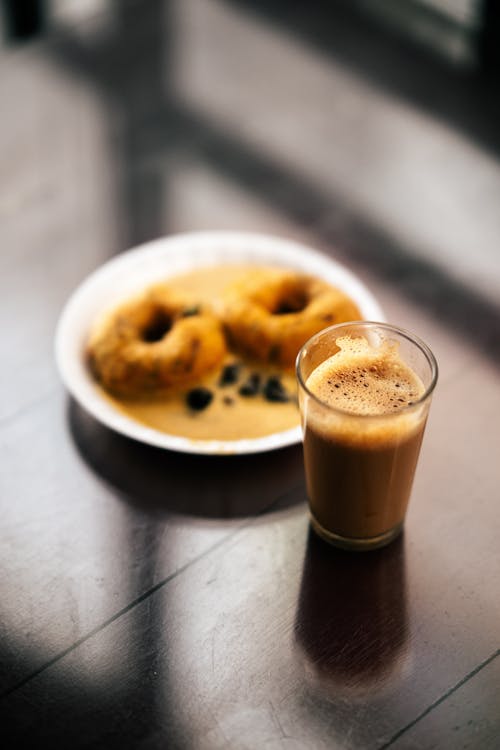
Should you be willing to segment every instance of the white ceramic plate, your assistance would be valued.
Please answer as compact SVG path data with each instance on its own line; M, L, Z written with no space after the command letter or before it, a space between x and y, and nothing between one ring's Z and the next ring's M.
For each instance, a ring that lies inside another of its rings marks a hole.
M345 268L324 255L307 247L288 240L256 234L225 232L202 232L185 234L159 239L119 255L96 270L76 289L63 310L57 328L55 340L56 361L63 381L71 394L87 411L103 424L124 435L150 445L183 452L207 454L240 454L267 451L296 443L301 440L300 427L258 438L230 441L210 440L194 440L163 433L143 425L117 411L110 402L103 397L88 371L84 357L85 344L91 324L101 312L154 282L187 272L192 269L219 264L249 264L282 266L315 275L341 289L357 303L364 319L382 321L384 316L376 300L360 280Z

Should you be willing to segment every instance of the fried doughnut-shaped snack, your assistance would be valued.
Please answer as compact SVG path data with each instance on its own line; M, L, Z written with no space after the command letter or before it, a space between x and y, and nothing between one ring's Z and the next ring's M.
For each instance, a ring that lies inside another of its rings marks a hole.
M226 344L221 324L212 313L193 306L168 289L168 285L158 285L106 314L95 326L90 334L87 347L88 361L93 374L106 390L119 396L132 397L177 387L196 380L220 364L226 352Z
M312 276L281 269L257 269L228 290L223 310L223 319L231 345L245 355L254 359L288 368L292 367L299 350L309 337L327 326L360 318L361 314L354 302L341 291Z

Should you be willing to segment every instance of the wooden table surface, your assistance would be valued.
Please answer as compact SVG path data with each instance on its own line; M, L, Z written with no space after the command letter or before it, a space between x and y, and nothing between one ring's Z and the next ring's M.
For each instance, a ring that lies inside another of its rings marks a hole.
M498 108L473 77L461 76L342 16L332 31L332 51L301 36L301 29L251 11L246 3L113 3L81 20L61 18L40 38L0 49L1 238L0 501L0 716L6 747L190 749L463 748L500 748L500 309L493 298L500 289L499 256L490 253L500 194ZM404 535L386 549L367 554L341 553L320 542L309 530L300 445L261 455L199 458L145 447L105 429L66 395L53 361L53 334L63 303L91 270L126 248L165 233L222 227L278 234L305 241L348 266L376 294L390 321L415 331L433 348L441 367ZM468 255L457 252L466 231L474 239ZM439 238L444 249L434 252L420 232ZM361 34L364 58L348 47ZM446 213L444 195L456 213L456 226ZM424 174L418 188L413 182L419 163ZM466 271L477 261L478 279Z

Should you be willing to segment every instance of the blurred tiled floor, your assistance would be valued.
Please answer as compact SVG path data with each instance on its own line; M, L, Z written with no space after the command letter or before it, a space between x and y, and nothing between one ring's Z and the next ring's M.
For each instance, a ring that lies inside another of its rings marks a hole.
M16 243L16 232L51 232L45 223L57 201L57 218L87 211L99 242L106 242L112 252L162 233L205 226L250 226L253 220L237 207L256 204L259 214L256 224L262 229L261 207L268 207L269 229L285 229L282 216L301 231L341 245L341 254L349 253L350 227L360 221L405 259L421 259L496 305L498 299L500 268L497 247L500 234L500 105L493 102L494 90L483 90L472 74L453 73L424 54L378 34L320 3L316 11L284 10L282 3L181 0L174 2L88 2L54 4L48 32L39 42L16 48L3 45L0 88L4 114L0 131L3 176L0 199L5 240ZM9 233L8 219L21 207L30 217L30 223ZM116 216L116 191L125 193L129 208ZM39 213L42 226L30 215Z

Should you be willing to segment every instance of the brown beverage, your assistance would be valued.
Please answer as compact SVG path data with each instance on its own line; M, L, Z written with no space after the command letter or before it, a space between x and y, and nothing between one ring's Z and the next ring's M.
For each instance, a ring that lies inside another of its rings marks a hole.
M308 374L301 398L304 432L304 453L307 484L313 525L318 533L334 543L350 547L376 547L388 542L398 534L404 521L428 412L429 400L425 400L426 388L420 377L400 356L398 342L386 340L373 347L359 332L356 336L347 335L335 338L334 354L319 362Z

